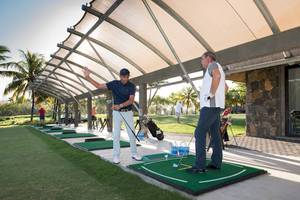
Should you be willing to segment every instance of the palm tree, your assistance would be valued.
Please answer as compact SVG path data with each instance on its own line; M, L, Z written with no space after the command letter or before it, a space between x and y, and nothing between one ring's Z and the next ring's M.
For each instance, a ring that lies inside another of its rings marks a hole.
M8 84L4 91L5 95L12 92L12 100L21 102L25 100L25 94L29 89L29 85L34 81L36 76L41 72L44 64L44 59L42 55L36 53L32 53L28 51L24 51L20 50L22 61L16 62L12 62L4 63L0 64L0 76L5 77L9 77L13 78L11 83ZM35 94L38 94L31 88L31 98L32 102L31 115L31 122L33 119L33 115L35 99Z
M9 58L9 57L4 54L11 52L9 50L6 46L4 46L0 45L0 60L1 62L4 61Z
M196 108L195 102L197 101L197 94L193 89L192 87L187 87L185 88L184 88L180 94L180 98L182 101L185 106L186 104L186 114L188 114L188 110L190 106L190 105L194 104Z
M160 105L164 105L169 104L169 101L165 98L158 95L157 95L153 98L152 103L153 101L153 105L155 105L156 114L158 114L158 112Z

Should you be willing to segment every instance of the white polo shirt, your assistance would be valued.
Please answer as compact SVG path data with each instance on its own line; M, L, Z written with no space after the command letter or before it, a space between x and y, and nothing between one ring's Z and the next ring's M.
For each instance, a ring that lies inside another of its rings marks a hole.
M222 67L219 63L215 62L211 62L208 66L203 79L202 82L202 86L200 90L200 106L201 108L206 107L218 107L224 109L225 107L225 74ZM205 100L205 98L210 92L212 81L212 72L214 68L218 68L221 76L218 88L217 89L214 97L213 97L209 100Z

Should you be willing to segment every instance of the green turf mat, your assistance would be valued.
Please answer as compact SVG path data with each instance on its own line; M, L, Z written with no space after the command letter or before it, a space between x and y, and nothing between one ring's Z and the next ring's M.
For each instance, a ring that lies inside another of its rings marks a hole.
M75 134L55 134L54 136L57 138L61 139L74 138L89 137L95 137L97 136L93 134L77 133Z
M149 176L160 181L191 194L196 195L212 190L231 184L253 177L262 174L266 173L266 171L259 169L242 165L223 162L221 170L209 170L205 173L192 174L185 171L185 169L191 167L195 160L195 156L190 155L182 160L182 165L176 168L173 167L173 163L178 164L180 158L172 158L159 161L147 162L139 164L130 165L129 168L141 173ZM208 165L209 160L207 160Z
M63 130L63 128L61 127L51 127L51 130Z
M46 133L49 133L62 132L62 130L58 130L46 129L42 129L40 130Z
M147 155L143 156L142 159L145 162L149 162L153 161L166 160L164 159L168 158L166 159L175 158L177 157L168 153L158 153L160 154L155 154Z
M61 132L64 134L71 134L71 133L75 134L76 132L76 130L74 129L65 129Z
M100 141L90 142L74 143L74 147L75 146L82 149L90 151L95 150L108 149L112 149L113 147L113 141L111 140L108 140L104 141ZM120 147L130 147L130 143L125 141L120 141Z

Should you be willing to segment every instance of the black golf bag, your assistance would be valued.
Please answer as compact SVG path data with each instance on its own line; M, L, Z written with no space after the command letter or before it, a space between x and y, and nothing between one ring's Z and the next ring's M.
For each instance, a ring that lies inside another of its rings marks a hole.
M146 123L146 125L150 132L152 136L157 138L158 140L162 140L164 139L164 135L162 130L154 123L156 122L153 122L151 118L149 118Z

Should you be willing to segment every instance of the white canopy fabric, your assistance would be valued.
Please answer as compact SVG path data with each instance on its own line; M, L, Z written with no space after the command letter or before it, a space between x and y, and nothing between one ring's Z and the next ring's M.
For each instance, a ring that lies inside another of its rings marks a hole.
M56 88L55 94L63 98L70 96L75 96L95 90L94 86L84 79L82 69L87 66L92 72L92 78L101 83L113 80L117 77L120 69L125 67L130 70L132 78L139 77L168 67L178 63L166 43L147 10L142 0L94 0L88 5L82 7L85 12L81 20L67 31L71 34L62 43L58 44L59 49L54 53L43 71L32 86L39 90ZM177 0L146 0L164 30L178 55L183 62L195 59L202 55L207 50L217 52L243 44L258 40L285 31L296 28L300 26L300 0ZM178 75L183 74L178 71Z

